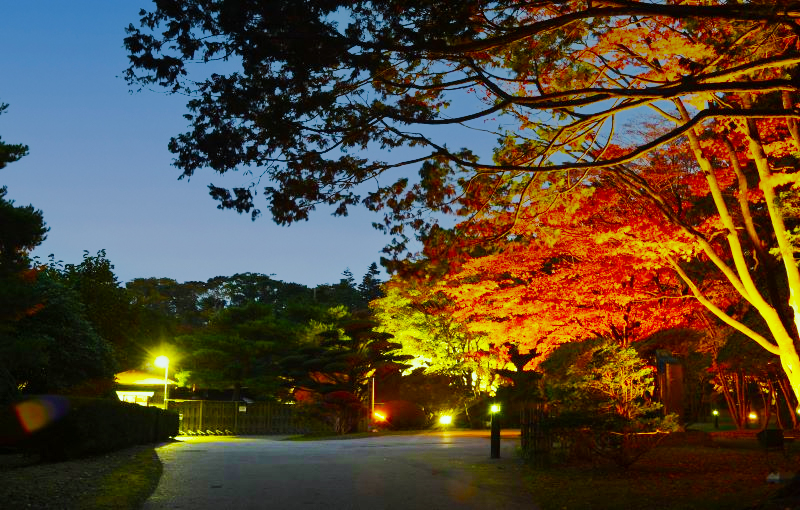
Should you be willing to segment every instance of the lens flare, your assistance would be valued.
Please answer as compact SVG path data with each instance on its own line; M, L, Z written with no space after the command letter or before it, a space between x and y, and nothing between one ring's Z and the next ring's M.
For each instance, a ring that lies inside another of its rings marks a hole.
M69 405L67 398L56 396L44 396L22 402L15 405L15 411L20 424L26 433L30 434L45 427L63 416L67 412Z

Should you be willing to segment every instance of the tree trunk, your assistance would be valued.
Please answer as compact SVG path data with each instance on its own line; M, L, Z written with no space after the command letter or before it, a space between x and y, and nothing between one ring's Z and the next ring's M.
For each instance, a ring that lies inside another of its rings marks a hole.
M778 381L778 385L785 400L790 418L792 423L792 428L798 428L799 424L799 419L796 407L800 407L796 405L797 400L793 399L793 395L789 386L789 382L786 378L782 378Z

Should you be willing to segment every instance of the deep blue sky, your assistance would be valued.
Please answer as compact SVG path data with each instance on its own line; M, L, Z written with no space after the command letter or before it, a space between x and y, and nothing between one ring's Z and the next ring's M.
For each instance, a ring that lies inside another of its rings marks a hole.
M49 253L68 263L80 262L83 251L106 250L120 281L149 276L170 277L179 281L198 280L241 272L274 273L276 279L312 285L337 282L347 266L359 279L389 239L371 228L377 218L362 210L347 218L335 218L320 210L309 222L280 228L265 216L255 222L234 212L217 210L206 189L207 183L239 184L246 181L239 175L224 181L208 172L200 172L190 182L176 180L180 172L169 164L168 139L184 130L184 98L151 92L131 93L121 75L128 64L123 46L124 27L137 21L139 9L151 6L146 0L35 0L4 3L0 23L0 101L11 106L0 118L0 136L6 142L28 144L30 155L0 171L0 183L9 187L9 197L19 205L32 204L42 211L50 230L46 242L33 253L45 259Z

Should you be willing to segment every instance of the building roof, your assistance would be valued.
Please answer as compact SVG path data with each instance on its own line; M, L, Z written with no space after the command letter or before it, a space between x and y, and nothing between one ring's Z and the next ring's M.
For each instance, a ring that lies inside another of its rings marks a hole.
M160 376L139 370L129 370L127 371L115 374L115 379L118 384L123 385L155 386L164 384L164 379L163 374ZM172 385L176 385L177 381L167 378L167 384Z

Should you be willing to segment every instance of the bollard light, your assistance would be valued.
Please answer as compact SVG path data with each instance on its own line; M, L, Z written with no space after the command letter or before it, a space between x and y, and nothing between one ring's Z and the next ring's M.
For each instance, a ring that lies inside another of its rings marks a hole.
M498 415L501 408L499 404L492 404L489 409L491 417L490 451L490 458L495 459L500 457L500 418Z

